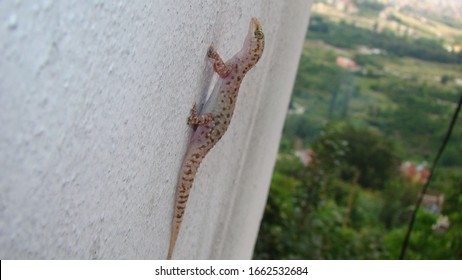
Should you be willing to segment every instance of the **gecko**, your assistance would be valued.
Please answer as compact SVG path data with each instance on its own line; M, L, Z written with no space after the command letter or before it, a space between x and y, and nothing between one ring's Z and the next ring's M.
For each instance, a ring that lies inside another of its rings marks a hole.
M264 35L260 23L257 18L252 18L250 22L249 30L244 42L242 49L225 63L211 44L206 55L212 60L214 72L219 75L219 79L202 109L198 112L197 103L194 104L187 119L187 123L194 131L188 145L181 169L177 185L171 236L167 259L171 259L181 226L191 188L200 164L206 155L222 137L226 131L230 123L235 107L239 89L242 81L247 72L258 62L262 55L264 47Z

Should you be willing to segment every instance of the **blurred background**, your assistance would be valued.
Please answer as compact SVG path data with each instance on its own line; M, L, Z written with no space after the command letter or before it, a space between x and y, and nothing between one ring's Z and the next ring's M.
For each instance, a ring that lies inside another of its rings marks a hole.
M430 174L429 169L442 142L462 90L462 0L323 0L315 0L313 6L309 26L272 179L271 188L254 253L254 259L397 259L415 203ZM458 121L418 211L405 259L462 259L462 127Z

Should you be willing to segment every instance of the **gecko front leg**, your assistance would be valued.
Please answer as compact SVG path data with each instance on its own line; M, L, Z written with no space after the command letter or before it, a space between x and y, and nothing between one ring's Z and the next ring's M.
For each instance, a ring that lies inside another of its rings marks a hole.
M213 114L209 113L201 115L198 115L197 105L198 104L194 103L187 121L187 124L191 127L195 128L199 125L211 124L213 120Z
M227 65L223 61L212 45L208 48L207 56L210 58L215 61L214 62L213 67L215 71L220 77L224 79L225 78L231 73L232 69L233 68Z

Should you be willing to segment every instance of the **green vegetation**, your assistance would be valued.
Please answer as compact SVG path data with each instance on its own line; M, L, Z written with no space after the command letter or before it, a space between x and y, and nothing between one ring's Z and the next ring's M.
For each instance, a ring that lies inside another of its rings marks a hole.
M362 28L343 22L336 24L325 20L320 16L314 16L310 24L310 31L308 34L309 38L322 40L331 45L343 48L354 48L361 45L385 50L391 54L399 56L407 56L425 60L446 63L462 63L462 53L456 54L447 52L440 43L434 40L426 39L422 38L414 39L398 36L388 30L379 33L377 30L370 30Z
M367 1L361 0L354 0L353 2L357 5L361 5L361 8L360 13L363 15L368 15L366 16L373 15L378 15L378 13L382 11L385 7L386 6L378 2Z
M378 33L343 23L336 24L314 15L301 59L291 102L291 108L304 107L304 113L291 111L287 117L267 204L254 254L255 259L397 259L410 215L420 190L420 184L412 182L400 174L399 167L403 161L431 162L441 142L462 89L455 82L462 77L462 56L448 53L435 41L410 39L387 32ZM430 187L432 192L445 194L445 200L441 214L449 217L450 227L441 233L433 228L440 216L420 208L406 257L410 259L462 259L462 158L462 127L457 124ZM349 70L339 67L336 62L338 56L349 57L357 62L359 69ZM304 166L293 151L309 148L314 151L310 164ZM381 54L370 54L358 51L359 45L382 49ZM378 11L383 8L372 3L367 12Z

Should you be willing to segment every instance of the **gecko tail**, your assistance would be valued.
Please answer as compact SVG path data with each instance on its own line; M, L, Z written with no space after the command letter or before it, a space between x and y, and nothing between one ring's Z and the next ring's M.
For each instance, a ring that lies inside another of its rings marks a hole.
M166 259L169 260L173 259L172 258L173 253L173 249L175 245L175 242L172 240L171 240L169 248L168 254Z
M176 222L174 218L172 229L172 233L169 247L168 254L166 259L169 260L171 260L173 255L173 253L177 239L179 231L179 224L177 223Z
M185 212L186 206L195 176L202 159L197 152L189 152L185 158L182 169L179 179L177 189L175 203L174 214L172 222L172 230L169 248L168 252L167 259L172 259L173 253L179 233Z

